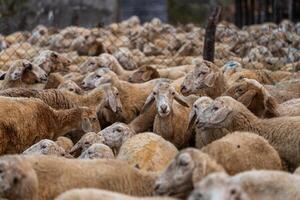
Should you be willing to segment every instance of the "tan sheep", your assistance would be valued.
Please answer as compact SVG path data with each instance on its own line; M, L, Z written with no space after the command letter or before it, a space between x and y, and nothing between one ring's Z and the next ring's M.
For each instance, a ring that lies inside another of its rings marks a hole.
M63 83L64 83L64 78L60 73L56 72L57 73L50 73L48 79L47 83L44 85L43 89L54 89L58 88L59 85Z
M139 169L149 171L160 171L164 169L175 156L178 152L175 146L171 143L165 140L160 136L149 132L144 133L140 133L131 137L125 141L122 145L116 158L120 160L127 161L131 166L135 166Z
M140 171L138 169L131 167L124 161L101 159L90 160L72 159L68 159L50 156L24 156L13 155L9 156L4 156L0 158L3 168L2 174L7 177L8 183L1 182L4 186L0 194L6 191L13 197L20 194L26 194L30 200L52 200L59 195L69 190L79 188L93 188L104 189L112 191L119 192L130 195L141 196L150 196L153 192L153 187L156 175L152 173ZM23 184L24 180L18 181L17 179L17 186L12 180L17 167L25 172L23 176L28 177L27 179L31 180L37 177L38 181L31 182ZM8 196L3 196L13 200Z
M27 149L22 153L25 155L50 155L61 156L70 158L71 156L67 154L65 150L53 141L52 140L44 139L42 140L41 140L37 143L33 145Z
M229 132L225 129L205 129L201 127L201 128L198 127L198 123L199 123L197 118L202 115L206 108L208 108L213 101L210 97L204 96L205 97L201 97L194 102L192 109L189 116L189 123L187 132L191 132L195 131L195 147L199 149L212 142L221 138L227 134Z
M237 173L253 169L280 170L282 169L281 160L276 150L262 137L252 133L244 132L235 132L222 137L222 138L211 143L201 149L202 152L206 153L216 160L217 162L223 166L228 174L233 175Z
M118 61L125 70L133 70L138 68L137 64L134 59L134 57L130 50L128 48L122 47L115 52L114 53L113 55Z
M81 154L78 158L81 159L102 159L104 158L111 159L115 158L114 154L110 147L107 146L107 145L95 143L96 144L93 144L84 151Z
M55 143L61 147L67 152L69 152L74 145L73 141L70 139L66 137L62 136L61 136L57 138L55 142Z
M155 182L155 193L158 195L166 195L183 199L185 199L193 189L196 183L200 181L209 174L215 172L224 171L223 167L214 160L209 156L199 150L191 148L189 148L179 152L173 160L163 172L159 176Z
M300 176L297 176L281 171L254 170L241 173L231 177L224 173L218 173L212 174L208 176L202 181L198 184L195 190L189 199L190 200L195 200L200 196L203 198L210 200L214 199L220 195L226 200L233 199L232 198L245 200L256 199L272 200L275 199L284 199L291 200L298 199L300 195L299 186L300 188Z
M96 113L89 109L84 107L80 107L67 110L60 110L56 111L41 101L37 99L19 98L1 97L0 100L1 107L0 111L4 117L1 121L1 145L0 154L9 153L19 153L23 151L35 142L36 142L42 139L54 139L67 133L73 130L80 130L89 131L94 130L99 131L99 124L96 117Z
M93 200L175 200L177 199L166 197L135 197L122 194L114 192L104 190L94 189L73 189L62 194L55 199L56 200L80 200L84 199Z
M64 90L67 91L73 92L79 95L82 95L84 93L82 89L73 81L72 80L68 80L66 81L65 81L62 83L58 85L57 89L64 91Z
M269 119L262 119L258 118L247 109L244 105L230 97L225 96L217 98L205 111L203 115L198 117L199 123L199 127L209 128L212 129L225 128L232 132L235 131L246 131L255 133L265 138L278 152L283 161L292 172L300 163L299 149L300 135L298 134L300 125L300 117L281 117Z
M153 126L153 131L167 140L171 142L178 148L182 148L188 146L189 142L192 137L190 132L186 132L188 124L188 117L190 110L190 106L193 100L190 102L178 93L172 85L167 82L158 82L151 93L147 98L142 111L145 112L152 104L152 103L156 102L156 114ZM177 102L173 102L174 99Z
M226 91L224 95L230 96L244 104L247 108L257 116L260 117L286 116L295 116L300 115L300 110L296 108L298 108L300 103L299 99L293 99L289 101L279 104L278 102L269 92L264 86L255 80L251 79L245 79L239 83L235 84Z
M46 72L36 65L26 60L15 60L10 66L7 72L6 72L4 80L1 83L1 87L0 87L3 91L3 89L19 87L29 87L29 86L34 84L35 83L46 82L47 80L47 76Z

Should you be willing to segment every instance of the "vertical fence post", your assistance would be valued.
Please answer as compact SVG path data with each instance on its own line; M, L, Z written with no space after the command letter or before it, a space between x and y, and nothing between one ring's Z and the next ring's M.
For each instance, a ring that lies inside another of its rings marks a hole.
M221 6L217 6L213 11L208 20L208 22L206 28L204 43L203 55L203 59L212 62L214 62L215 43L215 40L216 28L220 18L221 10L222 10Z
M241 28L242 26L242 13L243 15L242 11L242 7L241 0L235 0L235 22L237 25L237 26Z

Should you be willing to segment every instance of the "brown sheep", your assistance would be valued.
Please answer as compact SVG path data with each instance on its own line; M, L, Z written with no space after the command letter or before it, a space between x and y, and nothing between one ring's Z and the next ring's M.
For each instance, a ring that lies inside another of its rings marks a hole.
M29 87L29 86L34 84L35 83L46 82L47 80L47 76L46 72L36 65L26 60L15 60L11 65L5 75L4 79L1 83L1 87L0 87L3 91L3 89L19 87Z
M202 148L201 151L209 155L225 168L226 172L231 175L237 174L237 173L253 169L282 170L281 160L276 150L262 137L252 133L244 132L235 132L225 136L220 139L213 142Z
M175 200L177 199L166 197L135 197L122 194L114 192L104 190L94 189L75 189L66 192L56 198L55 200L80 200L84 199L89 200Z
M61 147L67 152L69 152L74 145L73 141L70 139L66 137L62 136L61 136L57 138L55 142L55 143Z
M226 91L224 95L230 96L244 104L247 108L257 116L260 117L286 116L295 116L300 115L300 110L297 108L300 102L296 99L291 100L280 104L277 101L268 91L264 86L255 80L245 78L244 80L239 83L235 84Z
M65 81L62 83L58 85L57 89L64 91L64 90L67 91L73 92L79 95L82 95L83 94L83 90L73 81L72 80L68 80L66 81Z
M63 83L64 83L64 78L60 73L56 72L57 73L51 73L49 74L47 83L44 85L43 89L54 89L58 88L59 85Z
M173 160L163 172L159 176L155 182L155 193L159 195L166 195L183 199L185 199L193 189L196 183L200 181L209 174L215 172L224 171L223 167L217 163L211 158L207 154L203 153L199 150L191 148L189 148L179 152Z
M11 200L15 200L17 199L12 199L3 192L7 191L13 197L19 194L26 194L30 200L52 200L59 195L71 189L82 188L92 188L105 189L130 195L141 196L150 196L153 192L153 187L156 175L152 173L140 171L126 164L126 162L115 160L98 159L92 160L70 159L48 156L24 156L13 155L9 156L4 156L0 158L0 162L2 163L2 174L8 179L7 183L1 182L1 184L5 184L0 194L4 194L3 196ZM25 181L20 177L21 180L16 179L17 185L13 182L14 177L8 177L16 174L16 168L24 171L22 177L26 177L30 180L35 179L35 181ZM39 197L36 199L33 197ZM37 176L38 181L36 181Z
M300 195L299 186L300 188L300 176L297 176L281 171L254 170L241 173L231 177L224 173L218 173L212 174L208 176L202 181L198 184L195 190L189 199L191 200L195 200L200 196L208 200L212 200L221 195L223 199L227 200L234 199L248 200L253 199L262 199L267 200L280 199L284 199L291 200L298 199Z
M228 96L224 96L216 99L204 112L203 116L198 116L199 122L198 126L212 129L225 128L232 132L235 131L246 131L255 133L265 138L278 152L283 161L287 166L289 170L294 170L300 163L299 149L300 135L298 134L300 125L300 117L281 117L269 119L262 119L258 118L241 103Z
M4 117L0 123L1 127L0 135L1 133L1 145L0 154L9 153L20 153L34 143L42 139L55 139L73 130L80 130L87 131L94 130L99 131L99 125L96 117L96 113L89 109L84 107L80 107L67 110L60 110L56 111L41 101L37 99L19 98L1 97L0 100L1 107L0 111Z
M190 110L189 105L194 102L188 102L183 96L179 95L173 86L167 82L158 82L151 93L147 98L142 111L145 112L152 104L152 103L156 102L156 114L153 126L153 131L167 140L171 142L178 148L182 148L188 146L191 136L190 132L186 132L188 124L188 117ZM176 102L172 103L174 99Z

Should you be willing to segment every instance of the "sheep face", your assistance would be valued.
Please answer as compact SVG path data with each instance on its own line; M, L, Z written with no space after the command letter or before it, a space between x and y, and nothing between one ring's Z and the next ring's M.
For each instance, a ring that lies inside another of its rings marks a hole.
M222 173L216 173L209 175L200 182L189 197L188 200L203 200L201 199L210 200L217 200L221 199L226 200L249 200L249 197L240 185L230 182L230 178L227 174L220 172Z
M101 68L96 71L88 74L84 79L82 83L82 86L86 89L93 89L98 86L103 84L110 83L112 80L113 72L110 71L109 68Z
M92 72L98 69L99 68L103 67L99 62L97 58L93 57L88 58L85 62L84 62L79 66L81 67L79 67L81 71L86 72Z
M60 90L64 90L72 92L80 95L83 94L83 90L73 81L72 80L68 80L58 86L59 91Z
M204 112L206 108L208 108L213 101L214 100L209 97L205 96L206 97L201 97L196 101L194 102L193 107L190 113L189 117L189 121L188 130L190 130L193 126L196 120L196 124L199 124L199 117L203 116L203 112Z
M136 62L135 62L132 54L128 48L124 48L124 47L117 50L113 55L118 61L122 66L125 69L129 70L133 70L137 68L137 66Z
M183 150L183 151L179 153L169 165L162 173L158 178L155 183L155 193L158 195L164 195L171 196L179 198L183 198L189 194L189 193L193 188L193 175L196 164L193 159L191 154L193 153L189 150Z
M109 159L113 159L114 157L113 151L107 145L101 144L94 144L91 146L86 150L79 156L79 159L105 159L103 158Z
M45 139L33 145L22 153L26 155L32 154L37 155L50 155L65 156L65 151L54 142L50 140L46 139Z
M218 69L214 64L207 61L200 61L202 62L196 61L198 62L195 62L196 66L193 71L189 72L186 76L181 86L181 93L186 96L191 94L195 94L201 91L206 89L213 88L215 84L215 82L218 76Z
M145 66L138 68L129 78L129 82L136 83L141 83L146 82L153 79L157 78L161 77L160 76L157 70L150 66Z
M218 98L210 104L210 106L204 110L203 114L201 117L197 118L197 128L201 129L202 128L228 128L232 123L234 117L237 111L236 107L240 107L240 103L230 97L224 96L226 97L220 97ZM244 111L244 109L241 110Z
M147 98L143 108L143 111L149 108L154 101L156 101L156 108L158 113L160 117L167 117L172 111L173 100L175 99L178 103L186 107L189 107L189 105L185 100L183 96L179 95L176 91L169 83L165 82L159 82L154 88L152 92Z
M33 195L33 193L37 193L37 187L38 183L37 177L34 171L29 164L25 161L17 158L12 158L8 157L2 157L0 163L0 198L15 199L35 199L30 195Z
M104 129L100 132L104 139L104 144L108 145L110 148L115 149L119 149L121 146L126 140L134 135L133 131L129 128L129 126L123 123L121 123L117 122L108 127Z
M92 145L96 143L102 143L104 142L104 138L99 134L93 133L95 132L89 132L91 133L87 133L81 137L81 139L71 148L70 153L76 157L78 157L79 156L81 152L85 151Z
M105 95L104 100L104 107L110 110L115 113L121 113L123 108L119 94L119 92L117 88L112 86L109 84L104 87L104 91Z
M11 66L8 71L8 78L14 81L17 80L21 79L22 81L23 82L28 84L39 83L41 82L44 83L48 80L46 72L36 65L26 60L16 60Z
M81 115L81 120L82 118L81 124L82 130L86 132L91 132L91 131L95 132L99 132L101 128L98 120L96 110L94 109L86 108L85 107L81 108L83 111Z

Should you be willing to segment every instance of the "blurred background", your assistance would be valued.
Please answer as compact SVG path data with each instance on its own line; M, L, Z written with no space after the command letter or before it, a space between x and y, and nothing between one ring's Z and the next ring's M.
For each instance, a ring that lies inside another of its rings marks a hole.
M37 25L42 24L51 27L56 27L61 28L72 25L87 27L99 27L126 19L134 15L138 15L142 22L148 21L155 17L159 18L164 22L168 22L172 24L181 24L194 23L202 25L205 23L212 6L218 4L222 4L223 8L222 19L233 22L240 27L246 25L270 21L275 22L279 22L283 19L289 19L292 21L300 21L300 0L144 0L49 0L0 0L0 34L8 34L17 31L34 29Z

